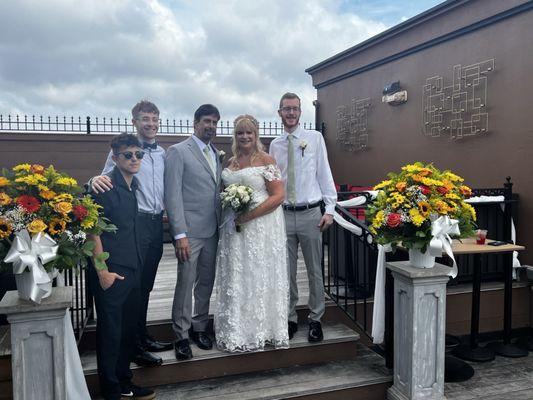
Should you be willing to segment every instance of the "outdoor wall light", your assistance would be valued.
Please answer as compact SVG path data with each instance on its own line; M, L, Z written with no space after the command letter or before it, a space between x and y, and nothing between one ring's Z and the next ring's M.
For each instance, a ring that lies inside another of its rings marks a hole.
M407 101L407 90L401 90L400 82L396 81L386 85L383 90L382 102L394 106L402 104Z

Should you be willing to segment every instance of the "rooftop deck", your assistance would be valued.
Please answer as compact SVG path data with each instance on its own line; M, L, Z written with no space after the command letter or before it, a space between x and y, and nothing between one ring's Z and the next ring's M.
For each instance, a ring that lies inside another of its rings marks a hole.
M529 357L516 359L497 357L494 361L486 363L470 363L475 370L475 374L469 381L458 383L445 383L445 395L450 400L466 400L475 399L496 400L533 399L533 356L530 352ZM248 392L256 390L258 383L250 380L250 376L234 376L226 381L222 378L207 379L200 388L193 382L189 382L160 387L157 398L166 399L183 398L183 396L194 398L211 398L206 395L214 384L217 388L216 395L225 398L247 398ZM176 259L171 245L165 245L163 257L160 264L149 306L149 321L154 322L160 322L167 321L170 317L176 274ZM282 385L283 380L281 377L287 374L301 374L305 370L329 380L334 379L329 374L336 370L343 370L342 374L338 376L339 385L349 374L349 369L355 367L349 363L336 362L317 366L315 371L308 368L300 368L296 372L291 369L272 370L272 377L264 376L262 381L266 388L272 385L274 398L279 391L275 384ZM300 297L298 304L301 308L307 304L308 294L307 278L302 256L300 257L298 268L298 282ZM382 365L373 357L368 358L373 352L365 353L359 352L359 354L367 354L366 359L371 360L369 366ZM451 291L458 291L462 290L471 291L471 285L458 285ZM356 369L365 369L365 363L350 362L358 365ZM212 298L211 308L214 306L215 291ZM205 387L205 391L200 390Z

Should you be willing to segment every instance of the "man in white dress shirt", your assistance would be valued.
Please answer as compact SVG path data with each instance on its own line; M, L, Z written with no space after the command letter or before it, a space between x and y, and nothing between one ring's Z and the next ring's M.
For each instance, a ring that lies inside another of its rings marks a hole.
M278 112L284 127L284 133L272 141L269 152L275 159L282 172L286 187L286 197L283 205L286 223L289 272L290 276L290 296L288 330L291 339L298 328L296 306L298 299L298 292L296 276L297 271L298 243L301 247L307 271L310 291L308 304L310 311L308 316L309 326L308 341L318 342L324 339L320 320L325 310L324 286L321 266L322 254L322 232L332 224L337 195L327 156L327 151L323 137L318 131L306 130L298 125L301 113L300 99L295 93L286 93L281 98ZM321 213L321 203L325 204L325 214Z

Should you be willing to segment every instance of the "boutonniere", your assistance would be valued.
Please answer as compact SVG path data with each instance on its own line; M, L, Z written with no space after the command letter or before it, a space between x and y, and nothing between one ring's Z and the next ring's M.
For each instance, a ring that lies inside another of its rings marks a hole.
M219 162L222 163L223 160L226 154L223 150L219 150L218 153Z
M304 157L304 153L307 146L307 142L305 140L301 140L299 144L299 148L300 148L302 153L302 157Z

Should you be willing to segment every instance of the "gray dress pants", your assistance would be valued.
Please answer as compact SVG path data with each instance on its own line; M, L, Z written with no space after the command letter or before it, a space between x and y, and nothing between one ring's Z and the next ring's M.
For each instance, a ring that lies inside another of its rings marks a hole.
M189 244L191 249L191 253L189 261L182 263L178 261L178 270L172 310L172 326L178 340L189 339L189 329L192 325L194 331L199 332L205 332L208 324L209 309L209 305L215 277L216 256L218 241L218 233L209 238L189 238ZM192 297L194 293L194 314L192 308Z
M289 269L290 285L289 321L297 322L296 306L298 301L297 273L298 243L301 246L308 277L309 285L309 299L308 306L310 310L308 319L314 321L319 321L323 315L325 310L325 303L324 286L321 266L322 254L322 233L318 227L319 222L322 216L319 206L311 209L300 211L294 211L284 210L287 236L288 264Z

